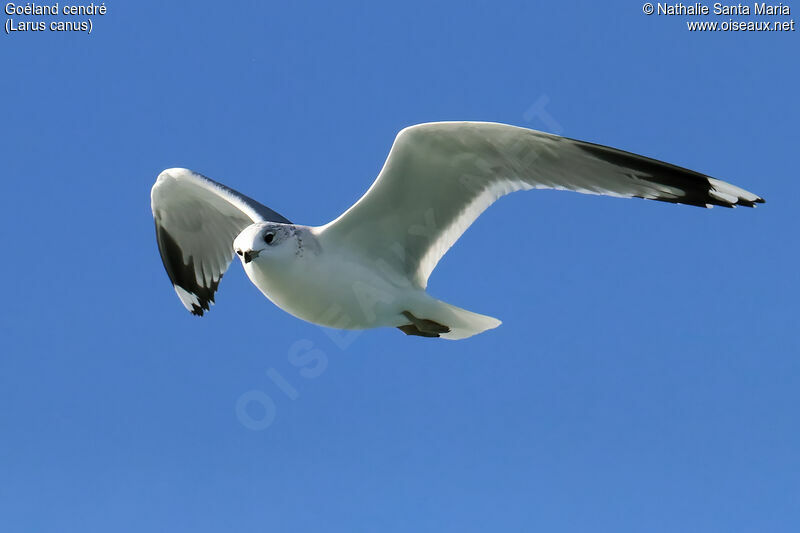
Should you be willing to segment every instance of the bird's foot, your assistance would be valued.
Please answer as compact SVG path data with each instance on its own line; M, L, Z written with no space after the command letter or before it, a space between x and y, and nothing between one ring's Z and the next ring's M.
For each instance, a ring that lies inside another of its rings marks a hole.
M441 333L446 333L450 332L450 328L432 320L418 318L408 311L403 311L402 313L412 324L397 327L407 335L411 335L427 337L439 337Z

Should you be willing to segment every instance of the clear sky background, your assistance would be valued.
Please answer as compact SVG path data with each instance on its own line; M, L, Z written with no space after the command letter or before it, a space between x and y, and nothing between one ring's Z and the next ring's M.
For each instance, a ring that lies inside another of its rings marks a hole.
M644 16L638 2L525 2L333 2L106 2L108 14L93 17L93 34L44 32L0 36L2 202L3 294L0 329L0 530L11 532L273 531L400 532L417 531L680 532L797 531L800 526L800 344L798 340L798 33L688 33L682 17ZM398 129L434 120L487 120L532 127L648 155L725 179L767 198L759 209L713 210L549 191L522 193L500 200L466 233L435 270L428 289L439 298L504 320L501 328L460 343L408 337L395 330L375 330L353 336L304 323L275 308L248 281L237 261L227 273L211 314L196 319L181 307L158 257L150 208L149 190L162 168L187 166L250 195L301 224L325 224L354 202L376 177ZM291 364L311 352L324 366Z

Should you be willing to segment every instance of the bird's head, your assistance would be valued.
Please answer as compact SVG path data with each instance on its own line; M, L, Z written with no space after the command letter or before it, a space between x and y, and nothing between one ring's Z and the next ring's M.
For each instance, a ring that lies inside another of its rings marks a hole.
M295 225L270 222L260 222L251 225L244 229L234 240L233 249L244 265L252 262L263 263L270 261L279 261L283 259L290 259L296 256L301 246L299 238L299 230Z

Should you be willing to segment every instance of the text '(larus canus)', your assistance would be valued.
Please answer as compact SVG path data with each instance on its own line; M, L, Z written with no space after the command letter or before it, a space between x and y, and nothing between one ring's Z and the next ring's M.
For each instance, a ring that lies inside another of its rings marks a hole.
M561 189L590 194L641 198L702 207L753 207L764 199L736 186L687 169L612 148L509 125L474 122L446 122L415 125L399 132L379 176L366 193L339 217L320 227L295 224L276 212L234 190L187 169L167 169L159 175L150 195L157 240L164 266L183 305L196 316L208 311L220 281L236 253L249 279L274 304L298 318L332 328L351 329L394 327L409 335L462 339L499 326L501 321L442 302L426 293L427 280L440 259L482 212L502 196L515 191L533 189Z

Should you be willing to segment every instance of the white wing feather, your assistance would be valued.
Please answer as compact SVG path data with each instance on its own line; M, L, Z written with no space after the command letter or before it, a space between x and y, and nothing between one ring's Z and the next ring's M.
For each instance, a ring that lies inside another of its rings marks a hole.
M416 125L403 130L398 134L379 176L362 198L338 218L322 228L325 237L380 263L382 269L388 265L423 289L430 274L440 259L480 214L500 197L514 191L530 189L563 189L589 194L641 198L706 207L717 205L731 207L739 205L752 206L763 201L760 197L735 186L683 168L615 149L527 129L500 124L473 122L441 122Z
M151 206L155 222L158 245L164 266L183 305L195 315L202 315L214 301L214 294L223 275L233 259L232 243L237 235L246 227L256 222L265 221L288 223L289 221L272 210L234 190L187 169L173 168L161 172L151 191Z

